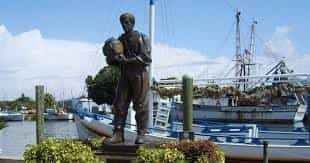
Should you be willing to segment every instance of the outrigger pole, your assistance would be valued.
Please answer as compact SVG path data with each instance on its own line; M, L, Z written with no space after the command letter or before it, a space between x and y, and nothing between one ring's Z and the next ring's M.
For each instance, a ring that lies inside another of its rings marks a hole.
M150 0L149 15L149 33L151 49L151 53L153 53L155 30L155 0ZM149 91L148 109L149 113L148 114L148 127L149 129L153 128L153 99L152 90ZM152 78L152 64L150 64L149 67L149 77L150 87L151 87L153 83ZM148 131L151 132L151 130ZM151 55L152 57L152 54Z

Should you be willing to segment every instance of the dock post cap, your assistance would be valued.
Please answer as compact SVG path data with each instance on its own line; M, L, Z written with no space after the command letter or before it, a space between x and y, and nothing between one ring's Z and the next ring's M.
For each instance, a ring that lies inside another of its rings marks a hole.
M189 79L193 79L190 75L186 74L184 75L183 75L182 79L184 80Z

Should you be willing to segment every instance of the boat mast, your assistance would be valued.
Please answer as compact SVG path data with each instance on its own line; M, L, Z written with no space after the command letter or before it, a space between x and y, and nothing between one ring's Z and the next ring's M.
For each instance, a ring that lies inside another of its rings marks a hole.
M241 13L238 9L237 11L236 14L236 38L235 42L236 40L236 44L235 61L235 77L239 77L242 76L242 60L241 49L240 32L240 17ZM240 86L240 84L237 84L236 87L239 88Z
M154 42L155 30L155 0L150 0L149 15L149 35L150 39L151 53L153 53ZM153 128L153 101L152 90L149 91L148 109L149 113L148 114L148 129ZM152 64L150 64L149 67L149 72L148 70L149 75L149 79L150 87L152 86ZM151 55L152 57L152 54Z
M255 27L258 22L255 20L254 19L251 25L250 43L249 49L246 51L247 65L247 71L246 75L248 76L252 75L251 72L251 68L250 68L254 63L252 62L254 62L253 58L254 60L255 50L255 32L256 28Z
M238 80L237 82L239 82L243 84L238 84L235 86L243 91L245 91L248 87L249 85L245 83L248 83L249 79L245 77L252 75L251 72L251 66L255 65L254 64L253 61L253 57L255 53L255 26L257 23L257 21L253 20L251 27L250 44L248 49L245 49L244 53L242 55L241 51L241 47L240 30L240 17L241 13L238 9L236 15L236 22L237 20L236 27L236 41L235 64L235 76L236 78L240 77L244 77L244 78ZM242 85L241 89L240 85Z
M252 73L253 71L252 66L256 64L254 63L255 47L255 33L257 21L255 20L254 19L251 25L250 41L249 48L245 50L243 58L244 71L243 75L246 76L254 75ZM249 82L249 80L248 78L244 78L244 80L246 83L245 82L243 86L243 90L244 90L248 89L249 85L250 84L245 84Z

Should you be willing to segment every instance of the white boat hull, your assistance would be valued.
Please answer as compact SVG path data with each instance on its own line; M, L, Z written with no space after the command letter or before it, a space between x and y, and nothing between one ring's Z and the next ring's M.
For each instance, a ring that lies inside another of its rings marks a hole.
M44 119L47 120L53 120L55 121L60 120L58 121L65 120L73 120L74 118L74 114L70 113L65 113L63 114L44 114Z
M220 121L228 121L233 122L231 121L246 122L258 122L271 123L275 122L282 123L291 123L295 122L302 121L306 113L307 105L301 105L297 106L292 106L284 108L278 107L280 108L272 107L268 108L260 107L209 107L194 109L193 112L193 116L194 120L199 120ZM183 112L181 107L170 113L181 122L183 118Z
M6 121L23 121L24 119L24 115L20 113L14 112L13 113L7 112L0 112L0 119L4 119Z
M270 145L269 144L268 149L269 160L284 161L305 162L310 162L310 147L308 146L298 146L276 145ZM220 145L224 152L226 157L234 159L247 160L261 160L263 157L263 146L261 145L250 145L244 144L222 143L218 143L216 144Z
M109 137L113 134L113 127L111 124L112 121L109 119L96 120L88 117L84 117L83 119L77 116L75 116L75 122L77 123L78 131L78 132L84 132L85 130L89 130L86 132L90 132L90 134L80 133L79 133L80 139L85 140L89 138L90 137L96 137L100 136ZM163 132L163 133L150 134L146 134L146 139L149 139L155 141L166 141L173 140L176 138L170 138L166 137L168 133L167 132ZM135 127L129 128L131 127L126 127L124 133L125 131L125 139L128 140L133 140L135 139L137 134L136 132L136 128Z
M263 146L254 144L238 143L219 142L213 141L217 144L222 148L225 154L226 158L230 159L247 160L261 160L263 157ZM269 145L268 151L270 160L279 160L305 162L310 162L310 146L278 145ZM86 139L90 137L97 136L103 136L107 137L112 135L112 130L111 119L104 118L100 120L97 120L90 117L85 116L82 118L78 116L75 116L75 120L77 124L78 130L84 136L80 139ZM161 133L154 132L150 134L147 134L147 139L150 139L154 141L166 141L175 140L178 138L169 137L169 132L162 131ZM126 127L125 131L125 135L126 139L130 140L134 140L136 136L135 127L131 126L132 127ZM211 137L207 136L195 136L196 139L211 139Z

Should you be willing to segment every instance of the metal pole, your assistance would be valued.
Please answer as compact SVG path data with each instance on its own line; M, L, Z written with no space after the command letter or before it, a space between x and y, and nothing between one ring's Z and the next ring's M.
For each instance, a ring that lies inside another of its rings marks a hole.
M44 86L40 85L39 85L35 87L36 101L36 140L37 144L41 143L43 141L44 137L44 117L43 113L44 109Z
M241 76L243 75L239 73L242 73L242 67L240 67L241 65L241 60L242 58L241 53L241 49L240 32L240 17L241 13L238 9L237 11L236 16L237 23L236 24L236 37L235 35L236 47L235 58L236 62L235 69L236 67L235 73L235 77Z
M193 118L192 114L193 106L193 78L190 77L186 75L184 75L183 78L183 119L184 121L183 126L184 138L189 138L189 134L191 133L192 129L192 124Z
M263 143L263 163L268 163L268 143L269 142L265 141Z
M149 21L149 33L151 49L151 57L152 55L154 45L154 41L155 27L155 5L154 0L150 0L150 4ZM149 129L153 128L153 101L152 90L150 90L148 96L149 96L148 101L148 127ZM150 63L148 72L149 78L150 88L152 85L152 63L151 65ZM151 130L148 131L151 132Z

